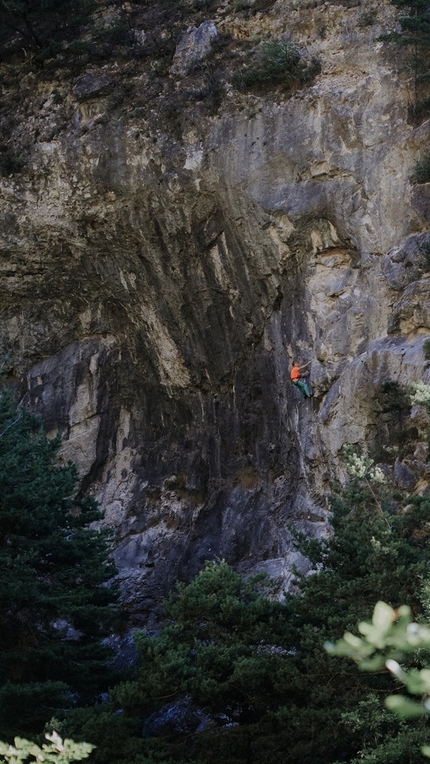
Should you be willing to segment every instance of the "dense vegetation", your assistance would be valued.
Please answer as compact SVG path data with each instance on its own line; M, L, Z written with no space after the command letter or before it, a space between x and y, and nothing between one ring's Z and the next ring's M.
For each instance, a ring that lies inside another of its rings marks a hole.
M282 758L283 762L314 764L357 761L363 750L369 762L398 761L421 761L407 756L417 754L426 732L423 720L411 728L383 708L382 699L392 691L391 681L382 670L366 676L341 660L326 655L324 642L335 639L369 613L380 597L395 607L405 602L417 616L427 603L421 592L430 557L429 536L430 499L391 492L368 461L352 461L356 476L347 489L332 497L332 538L314 542L298 536L297 543L315 565L315 575L297 580L299 594L288 598L283 604L272 600L270 581L261 575L245 582L225 563L209 563L191 584L178 586L165 603L165 623L158 634L140 633L137 639L141 658L137 676L112 688L111 703L69 715L61 731L76 739L80 736L98 746L91 759L106 764L194 761L203 764L229 763L273 764Z
M74 465L61 466L56 458L61 439L47 437L39 419L23 407L17 407L11 390L2 387L0 394L0 738L11 739L12 735L40 732L51 716L73 705L92 703L107 686L107 661L109 654L102 640L111 631L116 590L109 582L115 570L107 560L109 550L107 534L90 529L89 524L100 516L94 499L76 493L77 474Z
M368 615L379 598L393 606L408 605L416 618L429 607L426 582L430 557L430 499L420 496L406 496L388 488L379 469L349 452L351 482L332 496L332 537L318 542L296 535L296 543L316 567L312 577L297 577L297 592L281 603L274 599L272 583L264 574L244 580L224 562L210 562L191 584L180 584L164 604L164 622L157 633L140 632L136 638L141 659L133 675L115 684L101 640L110 627L115 590L107 584L113 571L106 561L106 538L87 526L98 514L93 501L75 494L76 472L72 466L59 466L56 457L59 441L47 439L39 420L24 408L16 406L11 392L3 388L0 398L0 739L41 734L46 723L62 736L96 745L89 760L103 764L147 764L194 761L198 764L275 764L279 761L310 764L345 764L363 760L376 763L420 761L420 746L429 736L423 718L410 726L382 707L382 701L392 690L390 679L383 670L364 675L339 658L328 656L323 647ZM100 696L110 680L109 701Z
M424 721L428 714L430 691L429 649L430 645L430 627L428 623L413 622L410 607L403 605L393 610L386 602L380 601L375 606L372 621L361 621L358 625L361 637L346 631L343 638L336 643L326 643L326 650L333 655L347 656L353 658L362 670L375 672L385 669L391 672L397 684L392 687L397 689L399 681L408 692L407 696L397 692L385 698L385 707L391 711L401 720L419 719ZM391 737L378 735L375 745L361 752L360 757L353 761L378 762L421 760L420 753L430 758L430 728L425 722L412 727L407 724L400 724L397 734ZM392 730L394 717L389 715L381 709L380 704L375 704L374 714L371 723L372 730L377 731L385 721ZM414 665L408 666L404 663L410 655L415 656ZM362 703L354 717L357 720L362 709ZM399 664L400 659L404 665Z
M94 0L0 0L0 43L13 49L17 46L22 46L44 52L44 56L52 55L60 50L62 43L66 40L74 39L79 33L83 23L88 21L95 6Z
M398 21L399 29L381 38L386 41L395 43L406 51L405 61L413 79L413 93L412 114L413 120L421 120L428 117L430 106L429 92L430 76L429 56L430 50L430 9L426 0L391 0L391 3L399 9Z
M271 87L280 86L288 90L293 90L311 82L321 69L319 61L315 58L308 60L304 58L297 46L277 40L272 40L265 43L252 52L251 60L237 71L233 78L233 82L239 87L250 89L263 90Z

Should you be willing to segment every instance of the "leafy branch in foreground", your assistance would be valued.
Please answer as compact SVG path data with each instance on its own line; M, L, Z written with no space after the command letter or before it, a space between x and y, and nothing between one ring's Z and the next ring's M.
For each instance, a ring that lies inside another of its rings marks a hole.
M0 764L20 764L25 761L48 762L55 762L55 764L69 764L69 762L79 761L88 757L95 746L87 743L77 743L72 740L66 739L63 741L57 733L53 733L44 735L49 742L41 745L41 747L31 741L22 738L16 737L14 741L14 746L0 741Z
M394 609L384 602L380 601L376 604L371 622L364 621L359 623L358 628L361 638L347 631L343 638L335 643L326 643L325 648L330 655L353 658L361 670L373 672L380 670L385 666L398 681L403 684L409 694L421 696L420 702L414 701L410 697L399 694L389 695L385 700L386 707L403 719L422 717L430 713L430 667L405 669L399 662L408 654L416 654L419 649L430 649L430 627L426 624L420 624L413 621L410 608L406 606ZM422 745L421 752L430 758L430 745Z

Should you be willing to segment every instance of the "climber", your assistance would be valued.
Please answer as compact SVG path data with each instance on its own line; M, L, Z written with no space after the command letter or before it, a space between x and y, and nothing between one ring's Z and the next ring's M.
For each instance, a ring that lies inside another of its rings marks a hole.
M301 372L309 366L311 362L309 362L301 366L293 360L293 365L291 371L291 380L295 386L299 388L300 391L305 398L312 397L312 393L308 383L306 380L302 379L302 374Z

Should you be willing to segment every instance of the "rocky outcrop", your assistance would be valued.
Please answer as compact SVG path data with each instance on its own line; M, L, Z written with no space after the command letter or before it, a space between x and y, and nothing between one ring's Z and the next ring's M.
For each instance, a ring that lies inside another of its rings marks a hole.
M323 69L312 85L288 98L280 92L252 95L229 88L217 115L199 117L198 109L183 115L181 136L173 135L152 109L116 120L109 116L109 91L119 74L107 67L102 76L82 75L59 101L53 97L53 83L39 83L32 111L19 129L38 132L29 170L1 181L2 206L0 276L2 281L1 334L13 354L14 373L32 407L42 413L50 431L64 432L63 458L76 461L83 484L101 500L106 521L118 530L117 561L126 602L136 622L144 620L178 577L190 577L209 558L224 557L241 571L264 570L281 579L280 590L290 584L293 564L306 565L291 543L289 522L313 536L327 533L325 496L332 476L342 477L341 447L347 442L385 449L387 471L406 489L427 490L427 447L413 409L404 414L413 432L410 445L399 451L390 440L390 418L381 426L380 386L428 378L425 344L430 335L428 280L427 187L411 187L409 179L414 159L429 138L426 124L416 129L408 123L407 82L388 59L378 36L392 23L393 7L379 3L374 26L359 26L361 8L329 4L305 10L280 0L270 11L242 20L226 13L208 21L222 32L246 39L260 29L281 38L289 30L308 53L319 57ZM312 363L313 401L304 401L288 380L292 356ZM177 87L187 87L187 62L182 66ZM173 62L183 61L181 39ZM204 45L198 48L196 62L206 56Z

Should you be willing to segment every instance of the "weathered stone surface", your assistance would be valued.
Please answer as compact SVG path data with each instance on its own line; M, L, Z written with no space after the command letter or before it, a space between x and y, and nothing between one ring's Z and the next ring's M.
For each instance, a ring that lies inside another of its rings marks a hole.
M325 496L333 477L343 478L342 447L348 442L387 450L387 471L419 476L413 490L428 491L426 459L425 416L415 408L404 412L404 426L416 430L403 454L396 451L391 440L393 421L380 415L380 397L383 384L430 380L425 345L430 337L429 277L421 254L429 240L423 209L408 180L416 152L427 144L429 125L416 130L408 122L407 82L389 66L378 37L390 22L393 6L382 3L376 26L363 31L356 23L361 8L327 5L304 12L285 0L264 17L239 20L221 13L216 26L246 39L265 31L281 37L290 28L311 54L321 56L323 70L312 86L290 97L242 95L229 88L218 113L202 118L194 107L185 112L180 131L168 130L153 94L144 117L113 119L89 81L58 105L42 92L39 112L21 128L36 136L28 173L1 180L0 327L6 346L13 351L13 373L32 407L42 413L50 431L64 431L63 458L76 460L83 485L100 498L106 521L118 531L116 558L125 601L135 623L145 623L177 578L188 579L209 559L223 557L244 573L262 569L281 579L279 590L292 585L292 564L306 571L306 561L295 551L288 525L292 523L315 537L329 532ZM290 358L310 361L315 400L303 401L289 382ZM327 40L318 35L318 24L330 22Z
M113 86L113 78L107 74L93 73L95 74L85 74L78 79L73 88L73 94L79 101L106 94Z
M430 221L430 183L415 185L412 191L412 202L415 208L422 218L424 222L428 224Z
M142 732L143 737L156 737L173 738L186 735L198 734L206 729L216 723L208 715L194 705L190 696L186 696L172 704L166 705L145 720Z
M418 478L416 474L403 462L398 459L396 459L394 466L394 479L397 485L403 489L408 491L412 491L416 485Z
M172 73L184 75L196 64L206 58L210 51L213 39L219 34L216 25L211 21L205 21L196 28L192 27L188 28L178 41L173 59L173 63L171 69Z
M412 333L429 334L430 330L430 276L425 276L419 281L415 281L407 286L404 290L401 297L393 306L393 313L389 325L389 333L400 333L404 335L408 335Z
M402 246L394 249L384 260L383 268L384 274L389 286L396 290L402 290L412 282L419 279L430 270L430 234L424 233L422 234L413 236L407 239Z

